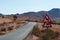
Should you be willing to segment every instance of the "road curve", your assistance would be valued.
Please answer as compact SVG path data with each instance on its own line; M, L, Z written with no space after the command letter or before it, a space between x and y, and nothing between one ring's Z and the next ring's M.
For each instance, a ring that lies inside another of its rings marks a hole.
M33 22L29 22L29 23L22 27L21 27L14 31L5 35L1 36L0 35L0 40L22 40L31 32L33 28L37 23Z

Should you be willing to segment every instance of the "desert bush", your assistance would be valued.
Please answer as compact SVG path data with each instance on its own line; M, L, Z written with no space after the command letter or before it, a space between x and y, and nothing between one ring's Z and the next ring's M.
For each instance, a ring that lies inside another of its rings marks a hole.
M18 16L14 15L13 16L14 21L18 18L16 17Z
M49 29L46 29L45 32L46 33L43 37L42 36L43 40L50 40L55 38L60 34L57 32L55 32Z
M2 28L0 31L3 32L4 31L5 33L6 29L7 28Z
M49 40L49 39L47 35L46 35L41 38L44 40Z
M4 16L1 17L4 18Z
M58 22L54 22L51 24L60 25L60 23Z
M8 28L9 31L13 30L13 26L9 27Z
M38 27L34 27L32 33L34 35L39 37L40 35L40 31Z

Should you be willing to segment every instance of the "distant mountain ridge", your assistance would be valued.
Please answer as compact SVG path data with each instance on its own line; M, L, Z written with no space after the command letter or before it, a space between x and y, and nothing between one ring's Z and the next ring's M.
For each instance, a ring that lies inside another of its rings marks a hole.
M54 8L48 11L44 11L34 12L29 12L21 14L14 14L18 17L19 17L23 18L21 17L28 18L34 18L39 19L43 19L44 16L47 12L48 14L53 20L57 18L60 18L60 9L58 8ZM13 17L13 15L4 15L6 17ZM2 15L3 14L0 14L1 17ZM57 21L57 20L56 19L56 21Z
M18 17L24 17L31 18L35 18L42 19L45 14L48 13L48 14L52 19L56 18L60 18L60 9L56 8L54 8L49 11L45 11L33 12L29 12L18 15Z

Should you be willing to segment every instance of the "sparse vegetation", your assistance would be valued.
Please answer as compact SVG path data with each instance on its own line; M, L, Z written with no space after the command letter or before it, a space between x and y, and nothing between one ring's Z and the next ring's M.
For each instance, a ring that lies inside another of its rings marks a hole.
M15 29L17 29L21 26L25 25L26 23L27 22L23 20L23 22L21 18L21 22L19 17L19 21L18 21L16 16L12 17L14 18L5 18L7 17L0 18L0 35L3 35L8 33L14 30ZM14 19L14 20L13 21L13 19Z
M9 27L8 28L9 31L13 30L13 26Z
M42 40L51 40L56 38L60 35L59 32L56 32L50 29L41 30L40 31L38 27L34 27L33 32L32 30L32 34L40 38L42 38Z
M59 34L58 32L55 32L49 29L47 29L43 31L46 33L43 37L42 35L42 38L44 40L51 40L57 37Z
M38 27L34 27L32 31L32 34L39 37L40 35L40 31Z
M14 22L17 18L17 16L16 15L13 16L14 20Z
M2 28L1 31L2 32L6 31L6 28Z
M51 24L60 25L60 22L54 22Z
M1 17L4 18L4 16Z

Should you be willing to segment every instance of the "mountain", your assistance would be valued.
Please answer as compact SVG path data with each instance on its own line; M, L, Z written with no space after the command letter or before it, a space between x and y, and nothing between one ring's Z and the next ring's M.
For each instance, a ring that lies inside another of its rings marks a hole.
M60 20L60 10L59 8L54 8L48 11L44 11L34 12L29 12L21 14L20 16L28 18L32 18L43 19L44 16L47 12L48 14L52 20L57 21ZM58 18L59 18L59 19L58 19ZM57 19L57 20L56 20L56 19ZM59 21L59 22L60 22L60 21Z
M17 15L19 17L21 17L32 18L42 19L47 12L48 14L52 19L59 18L60 18L60 9L56 8L54 8L48 11L44 11L34 12L29 12Z
M50 9L52 10L48 11L49 16L51 17L53 21L58 22L60 22L60 9L58 8L53 8L55 9Z
M60 17L60 9L56 8L53 9L49 11L48 10L49 15L53 18Z
M47 11L42 11L38 12L29 12L18 15L15 16L20 17L31 18L42 19L44 15Z
M54 8L48 11L39 11L39 12L27 12L27 13L19 14L19 13L15 14L17 17L21 17L21 18L24 17L24 18L36 18L36 19L43 19L44 16L47 12L48 14L51 17L52 20L57 21L57 20L60 20L60 19L57 19L57 18L60 18L60 9L59 8ZM13 14L12 15L4 15L5 17L13 17ZM0 16L3 16L1 13ZM57 19L57 20L56 19Z
M54 8L48 11L44 11L34 12L29 12L21 14L17 17L21 17L30 18L43 19L44 16L47 12L48 14L52 20L57 21L60 20L60 9L58 8ZM59 18L59 19L58 20L58 18ZM59 22L60 22L60 21L59 21Z

